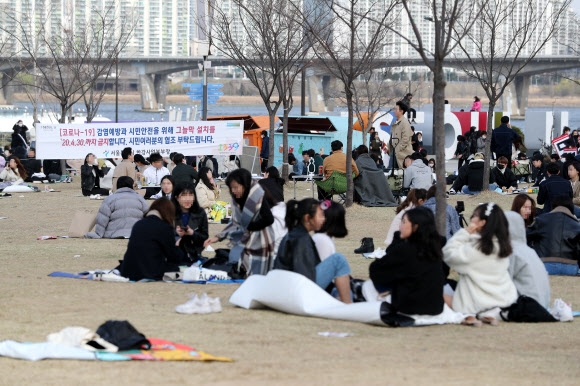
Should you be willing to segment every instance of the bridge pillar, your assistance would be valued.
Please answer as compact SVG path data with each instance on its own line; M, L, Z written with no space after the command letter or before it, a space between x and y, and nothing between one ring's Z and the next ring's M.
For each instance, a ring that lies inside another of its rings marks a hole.
M155 74L151 75L147 74L139 74L139 86L141 98L142 110L145 111L156 112L166 107L166 98L168 90L168 84L167 86L168 74Z
M332 111L334 107L329 101L329 89L333 80L329 75L314 75L312 71L307 71L308 98L309 102L309 112L321 112Z
M510 112L511 117L516 119L525 117L525 111L528 105L529 89L531 81L531 75L518 75L510 85L502 98L504 109Z
M159 109L163 109L167 108L166 103L168 91L168 74L154 74L154 85L155 93Z
M0 105L12 105L14 101L14 91L13 87L9 85L10 81L13 76L13 71L3 71L1 83L0 96Z

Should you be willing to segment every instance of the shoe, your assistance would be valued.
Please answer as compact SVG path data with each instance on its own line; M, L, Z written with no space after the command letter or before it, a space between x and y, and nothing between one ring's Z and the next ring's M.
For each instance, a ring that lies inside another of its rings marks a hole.
M109 272L110 273L104 273L102 274L100 279L101 281L112 282L127 282L131 281L129 279L113 273Z
M456 193L456 191L452 188L451 188L448 193L450 195L455 195Z
M208 314L213 312L211 308L208 296L204 293L203 295L199 297L195 294L190 300L183 304L175 307L175 312L183 314ZM219 306L221 312L221 303ZM219 312L218 310L214 312Z
M189 299L186 303L179 305L175 307L175 311L178 313L185 314L192 314L196 313L197 308L197 304L199 300L197 296L198 295L195 295Z
M373 240L372 238L365 238L361 239L361 246L353 251L355 252L354 253L358 254L375 252L374 251L375 249L374 245Z
M480 327L482 326L482 322L483 321L479 320L473 316L468 316L462 320L460 324L474 327Z
M216 298L209 298L209 306L211 310L212 314L214 312L221 312L222 310L222 308L220 300L217 296Z
M203 293L201 297L199 297L199 300L197 304L198 308L197 313L202 314L208 314L212 312L209 302L209 298L206 293Z
M97 195L90 195L89 198L90 200L94 200L97 199Z
M497 326L499 325L499 321L496 319L492 317L486 316L481 316L477 318L482 322L488 324L492 326Z

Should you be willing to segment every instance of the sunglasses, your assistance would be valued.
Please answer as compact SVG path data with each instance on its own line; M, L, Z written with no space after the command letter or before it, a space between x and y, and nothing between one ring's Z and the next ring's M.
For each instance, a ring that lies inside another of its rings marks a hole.
M325 200L321 202L320 203L320 208L325 211L325 210L329 209L332 204L333 203L329 200Z

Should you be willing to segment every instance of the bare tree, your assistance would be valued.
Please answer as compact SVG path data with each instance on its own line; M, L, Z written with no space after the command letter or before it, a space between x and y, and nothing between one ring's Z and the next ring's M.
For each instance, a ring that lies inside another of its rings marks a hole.
M82 68L80 78L89 80L85 83L81 83L80 89L86 109L86 122L92 122L107 91L107 83L112 80L117 81L119 76L118 63L119 56L128 44L139 21L136 16L137 15L132 8L121 8L118 4L112 3L101 9L93 9L81 36L77 32L77 38L82 38L90 51L90 58ZM98 89L100 84L102 88Z
M355 0L347 1L320 0L305 6L309 16L304 18L304 27L306 35L310 40L320 64L324 66L328 72L342 83L345 98L348 112L348 125L346 153L347 196L345 206L351 206L353 202L354 188L352 173L352 145L354 110L354 83L359 76L369 73L380 65L375 59L383 54L387 42L386 38L387 26L394 20L397 1L369 0L370 1Z
M118 48L126 42L126 36L119 34L119 30L111 26L123 21L112 18L108 20L101 19L101 24L88 22L86 28L80 28L84 23L78 22L74 24L69 20L53 18L51 10L39 8L34 14L10 12L7 16L9 23L2 25L0 29L15 42L19 53L19 66L31 70L30 77L23 77L23 84L27 89L35 88L57 100L60 107L59 122L64 123L68 112L108 69L103 65L93 64L108 56L108 63L114 63L117 50L103 50L102 45L117 41L112 46ZM38 93L28 94L35 96L30 100L33 104L38 103ZM102 16L106 14L93 9L90 14ZM101 56L95 61L98 52ZM113 56L108 52L114 52Z
M480 11L485 5L485 0L479 3L467 0L424 0L416 1L402 0L404 14L408 20L410 27L408 32L400 23L389 25L390 29L399 36L419 54L424 63L433 73L434 90L433 95L433 132L435 155L439 164L444 166L445 154L444 107L446 82L444 72L445 61L468 32ZM446 202L445 167L438 167L436 171L437 182L436 205L436 218L437 228L441 235L446 235ZM433 27L429 32L430 36L424 36L424 29L420 26L425 21L430 21ZM457 25L459 20L466 20L461 25ZM429 44L430 37L432 37L433 43ZM424 16L427 11L430 16Z
M243 70L250 81L257 89L270 117L270 132L269 165L273 165L274 157L274 146L273 135L275 131L275 118L280 104L284 106L283 142L284 152L284 175L286 179L288 163L287 120L288 114L293 105L292 88L297 75L307 64L305 57L309 51L303 39L300 20L302 15L292 3L285 0L232 0L225 8L221 2L216 2L213 9L212 32L211 39L223 55L229 57Z
M386 82L386 77L381 73L377 74L374 70L361 75L357 81L353 82L353 87L354 113L361 125L362 143L367 146L367 135L372 126L373 121L385 116L392 108L394 104L396 92L392 92L397 88L398 84L391 84L395 82ZM387 107L388 111L383 110Z
M548 3L546 7L538 7L537 2L530 0L516 0L508 2L504 0L488 0L487 6L482 9L474 25L464 39L458 42L463 55L467 58L468 64L462 67L469 76L479 81L489 100L488 105L487 126L488 138L492 138L494 126L493 116L496 106L506 89L534 58L543 51L546 46L556 35L561 25L561 18L570 4L570 0L560 2L552 1ZM485 150L484 184L483 189L488 190L487 182L490 174L491 140L487 140Z

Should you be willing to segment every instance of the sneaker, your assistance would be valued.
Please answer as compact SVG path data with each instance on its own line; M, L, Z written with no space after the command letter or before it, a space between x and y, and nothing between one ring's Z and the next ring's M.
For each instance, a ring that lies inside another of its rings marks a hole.
M221 312L222 310L221 302L220 301L219 297L215 297L217 298L209 298L209 305L212 313L213 312Z
M94 200L97 199L97 195L90 195L89 198L90 200Z
M129 282L129 279L113 273L109 272L110 273L105 273L101 275L101 281L112 282Z
M448 193L450 195L455 195L456 193L456 191L452 188L451 188Z
M175 307L175 311L178 313L185 314L194 314L197 308L197 304L198 300L197 295L195 297L191 298L186 303L179 305Z
M197 313L202 314L208 314L212 312L209 302L209 298L206 293L203 293L201 297L198 298L198 302L197 304L198 308Z
M207 314L212 312L211 307L210 309L209 299L205 293L199 297L196 294L185 303L175 307L175 312L183 314Z

